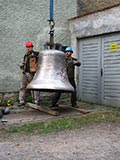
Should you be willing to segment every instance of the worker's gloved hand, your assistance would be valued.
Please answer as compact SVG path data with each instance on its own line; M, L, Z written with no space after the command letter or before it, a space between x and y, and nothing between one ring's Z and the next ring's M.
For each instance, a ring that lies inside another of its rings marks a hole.
M80 66L82 64L76 60L73 60L73 64L77 66Z

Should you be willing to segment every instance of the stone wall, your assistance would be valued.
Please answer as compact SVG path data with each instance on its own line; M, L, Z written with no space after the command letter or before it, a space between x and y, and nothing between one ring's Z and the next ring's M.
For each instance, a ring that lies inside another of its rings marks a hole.
M113 0L115 1L111 0L77 0L77 15L80 16L91 13L96 12L100 10L104 10L105 8L109 8L113 6L117 6L115 5L120 4L120 0Z

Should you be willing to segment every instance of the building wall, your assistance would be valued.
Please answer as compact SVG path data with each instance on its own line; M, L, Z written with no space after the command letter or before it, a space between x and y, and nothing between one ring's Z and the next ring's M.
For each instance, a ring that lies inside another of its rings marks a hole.
M116 5L120 3L120 0L113 0L115 1L111 0L77 0L77 15L80 16L91 13L96 12L99 10L102 10L106 8L109 8Z
M0 92L11 92L18 91L19 89L20 82L21 76L21 72L17 64L21 64L23 56L25 53L25 46L24 46L26 41L33 41L34 45L34 49L39 51L43 49L43 44L47 41L49 41L49 22L46 20L49 20L49 0L19 0L21 1L15 0L0 0ZM77 0L71 0L67 1L62 0L58 1L54 1L54 11L55 31L54 36L55 42L60 43L64 45L66 45L70 44L70 34L68 26L68 19L77 16L76 1Z
M72 18L69 22L69 25L71 33L71 46L73 47L75 56L80 58L80 60L83 65L83 61L84 59L84 64L77 73L80 75L77 82L79 83L80 81L80 86L78 83L79 93L80 93L82 89L81 90L83 82L89 81L90 75L89 77L87 73L88 73L91 66L86 65L86 61L94 66L94 62L98 65L94 67L98 69L95 75L92 71L93 77L98 76L96 81L94 82L98 83L96 91L97 91L97 98L100 97L100 101L98 98L95 102L94 99L88 99L92 102L98 103L116 106L120 106L120 94L119 97L116 93L119 86L119 71L116 75L116 71L119 67L119 45L120 23L120 5L118 5L118 6L101 11L90 14L88 14L84 16ZM112 54L110 48L113 44L117 44L118 48L115 53ZM85 76L85 80L82 81L82 74L85 70L86 71L87 79ZM94 50L93 45L95 48L96 46L95 50L96 56L99 52L99 56L93 57L92 56L93 60L90 56L94 53ZM109 78L111 82L114 78L114 81L110 87L109 83ZM90 98L84 95L85 96L81 97L85 99ZM118 87L115 88L116 84L116 81L118 81ZM110 59L108 58L108 52L110 57L114 59ZM111 69L108 74L107 69ZM88 88L86 88L86 93L88 93ZM112 87L114 88L114 92L112 92ZM110 96L106 95L108 94L112 94ZM90 59L86 57L90 57L91 58ZM93 44L97 44L95 46ZM93 51L89 49L93 49ZM105 67L107 68L105 71ZM106 86L108 87L106 90ZM106 55L107 52L107 57ZM113 68L116 67L115 69ZM103 69L103 74L102 72ZM91 84L90 87L92 86Z
M74 18L69 21L69 25L71 33L71 46L73 47L77 57L78 48L77 43L78 42L77 40L81 38L93 36L98 35L114 32L120 31L120 14L119 9L120 11L120 6L119 6L99 12L97 12L93 14L91 14L84 16L76 18Z

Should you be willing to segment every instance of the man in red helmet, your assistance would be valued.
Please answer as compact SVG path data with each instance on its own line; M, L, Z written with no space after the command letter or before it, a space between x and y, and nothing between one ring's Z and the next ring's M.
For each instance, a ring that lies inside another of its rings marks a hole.
M38 58L39 52L34 51L33 48L34 46L32 42L28 41L28 43L27 41L25 45L26 47L26 54L24 56L22 65L20 65L20 69L22 70L22 79L20 87L19 98L19 102L18 106L26 105L25 104L25 90L27 86L28 82L29 84L33 78L34 75L37 69L38 65ZM31 91L33 99L34 99L34 103L37 104L39 104L39 96L40 96L38 91Z

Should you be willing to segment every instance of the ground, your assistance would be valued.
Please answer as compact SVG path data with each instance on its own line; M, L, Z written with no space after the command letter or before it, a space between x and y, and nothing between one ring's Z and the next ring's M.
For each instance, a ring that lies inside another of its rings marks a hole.
M60 131L62 132L53 133L28 136L25 135L19 136L15 134L13 136L5 138L0 134L0 160L57 160L120 160L120 125L118 122L114 123L104 123L91 125L78 129ZM60 110L60 116L54 116L35 110L31 108L27 107L18 108L17 106L10 107L10 113L2 117L0 125L2 128L11 126L20 125L27 123L33 122L48 121L53 119L57 119L69 116L80 116L84 115L74 110L70 109L64 109ZM94 112L101 112L110 109L106 108L108 107L79 102L80 108L85 108L90 110L90 114Z
M120 124L118 123L105 123L97 125L87 126L84 128L72 130L68 130L56 133L33 136L27 137L29 136L19 137L12 137L12 139L9 139L9 138L5 141L1 141L0 144L0 154L1 160L55 160L119 160L120 158Z

